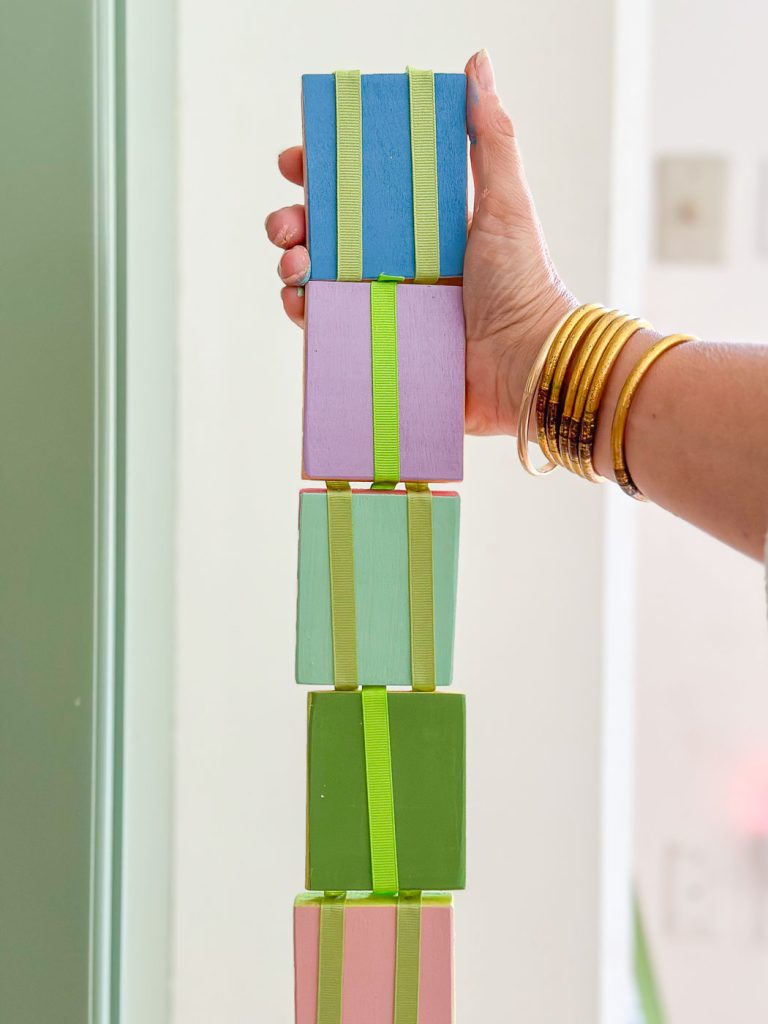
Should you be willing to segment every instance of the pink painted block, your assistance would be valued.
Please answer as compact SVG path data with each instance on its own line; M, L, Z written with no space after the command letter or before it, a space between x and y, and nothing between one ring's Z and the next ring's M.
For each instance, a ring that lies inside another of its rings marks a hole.
M314 281L306 286L305 381L303 466L305 478L367 481L373 478L372 377L371 369L370 284ZM465 334L461 287L404 284L397 287L399 421L401 481L457 481L463 478L464 396L465 388Z
M347 895L345 917L342 1024L393 1024L397 909L394 900ZM419 979L419 1024L453 1024L453 908L448 897L423 894ZM294 937L296 1024L316 1024L318 956L320 917L320 900L301 896L294 907Z

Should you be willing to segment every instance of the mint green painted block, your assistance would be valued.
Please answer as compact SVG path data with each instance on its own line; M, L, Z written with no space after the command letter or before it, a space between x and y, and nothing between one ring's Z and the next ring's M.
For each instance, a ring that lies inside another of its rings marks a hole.
M358 675L361 685L411 686L407 497L404 492L376 492L367 490L352 493L358 661ZM333 677L327 503L326 491L301 491L300 504L296 665L296 683L311 685L333 685ZM433 493L433 566L436 677L437 686L448 686L452 679L457 576L460 499L456 493Z

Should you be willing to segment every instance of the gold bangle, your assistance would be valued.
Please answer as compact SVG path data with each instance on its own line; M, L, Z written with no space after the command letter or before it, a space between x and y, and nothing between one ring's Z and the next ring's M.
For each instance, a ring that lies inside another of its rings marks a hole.
M584 372L591 354L596 348L605 346L605 339L613 336L620 327L630 319L627 314L611 311L604 314L593 326L587 334L569 375L568 386L559 419L558 430L558 447L562 461L566 468L577 475L583 475L578 460L578 445L572 443L571 438L578 438L581 411L583 410L583 401L577 413L576 408L580 394L588 387L589 381L584 379Z
M556 463L549 459L540 467L536 467L531 463L528 447L529 422L531 416L534 398L537 394L549 351L555 339L573 313L566 313L551 332L536 357L531 367L524 389L519 412L517 434L517 449L519 459L524 469L532 476L542 476L557 468Z
M591 377L581 418L578 442L578 460L584 477L592 482L601 483L606 481L594 470L592 457L601 402L609 375L620 353L627 342L638 330L650 328L650 324L643 320L636 320L631 321L622 327L602 351L593 353L594 364L588 367L586 371Z
M626 425L632 401L645 375L658 358L668 350L684 342L696 339L693 335L675 334L663 338L643 355L626 380L620 393L613 420L611 432L611 450L614 473L616 481L624 492L631 497L643 501L647 500L632 479L626 463L624 447Z
M561 466L568 468L559 447L559 425L561 410L561 392L566 381L570 365L575 352L580 349L596 323L600 322L607 316L617 316L616 310L606 311L599 308L588 313L566 333L552 377L547 398L544 426L547 445L552 457Z
M586 317L594 315L599 316L604 307L595 303L575 309L566 317L555 335L545 358L545 363L536 398L536 421L539 444L543 453L550 462L557 463L557 453L552 451L547 441L547 434L545 423L549 393L558 358L571 332L579 327Z
M581 435L584 411L589 393L593 383L596 370L605 352L621 330L622 335L625 329L631 334L639 328L637 319L624 316L614 329L605 330L588 355L582 372L579 389L576 395L569 433L567 441L570 458L583 478L588 479L581 465L579 454L579 439ZM627 325L632 325L631 330Z
M601 305L596 308L586 309L583 315L574 323L562 330L553 347L557 356L552 370L552 375L547 386L546 373L539 391L539 401L537 405L537 413L544 406L543 420L537 419L539 439L543 451L559 466L565 467L558 445L557 428L560 417L560 399L563 385L573 353L579 347L594 325L607 312ZM545 438L542 444L542 432Z

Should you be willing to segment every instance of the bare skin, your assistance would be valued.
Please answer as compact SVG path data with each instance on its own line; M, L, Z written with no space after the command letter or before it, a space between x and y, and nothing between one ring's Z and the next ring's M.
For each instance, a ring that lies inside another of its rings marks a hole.
M762 557L768 523L768 346L703 342L689 342L667 352L647 374L633 402L626 433L626 457L634 480L649 499L754 558ZM468 237L463 285L467 338L466 430L474 434L515 434L524 383L535 356L560 317L580 303L569 293L552 264L526 180L512 122L497 97L490 58L483 50L468 61L468 130L476 200ZM304 207L298 204L269 213L265 226L269 239L285 251L279 263L284 309L291 320L303 327L304 311L303 285L309 276ZM609 445L610 424L621 386L639 357L661 336L645 330L632 337L611 373L603 402L595 445L595 466L602 475L613 479ZM293 184L303 185L302 147L292 147L278 156L279 171Z

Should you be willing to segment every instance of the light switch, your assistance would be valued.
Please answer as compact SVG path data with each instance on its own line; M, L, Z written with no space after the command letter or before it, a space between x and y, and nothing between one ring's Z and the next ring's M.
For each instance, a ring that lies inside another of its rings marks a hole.
M709 156L661 157L657 162L657 258L664 261L689 262L723 262L725 254L727 163L726 158Z
M666 848L663 861L664 915L667 933L673 937L691 940L705 940L711 938L715 922L713 882L711 866L702 848L674 844Z

